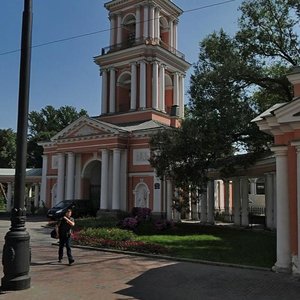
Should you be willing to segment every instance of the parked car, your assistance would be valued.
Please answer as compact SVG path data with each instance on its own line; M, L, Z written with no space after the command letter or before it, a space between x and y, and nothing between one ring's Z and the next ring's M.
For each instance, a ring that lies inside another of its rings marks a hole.
M47 213L47 217L53 220L55 220L59 219L63 217L67 210L71 208L73 212L72 214L75 218L84 216L89 215L95 215L95 213L92 209L91 202L90 200L82 200L77 199L73 200L64 200L60 202L50 209L49 209Z

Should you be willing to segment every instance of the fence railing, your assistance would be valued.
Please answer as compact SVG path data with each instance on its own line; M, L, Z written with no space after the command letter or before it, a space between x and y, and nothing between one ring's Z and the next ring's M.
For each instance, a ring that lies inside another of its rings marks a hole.
M157 39L145 38L143 37L138 39L134 39L131 37L125 41L121 43L108 46L101 49L101 55L106 55L106 54L121 50L126 49L144 44L147 45L159 46L165 49L174 54L178 57L185 59L185 55L181 52L167 44L162 41L163 40Z

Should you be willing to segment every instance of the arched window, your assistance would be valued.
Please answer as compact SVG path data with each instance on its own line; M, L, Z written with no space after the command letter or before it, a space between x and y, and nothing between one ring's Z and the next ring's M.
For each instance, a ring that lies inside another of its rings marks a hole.
M130 106L131 88L131 73L127 71L124 71L119 77L117 83L117 100L116 104L117 112L126 112L130 110Z
M160 39L162 43L162 45L166 45L165 46L169 45L169 28L167 19L165 17L161 17L160 20Z
M124 45L129 46L129 47L135 44L135 40L136 22L135 15L131 14L127 14L123 19L122 24L122 41L124 41Z

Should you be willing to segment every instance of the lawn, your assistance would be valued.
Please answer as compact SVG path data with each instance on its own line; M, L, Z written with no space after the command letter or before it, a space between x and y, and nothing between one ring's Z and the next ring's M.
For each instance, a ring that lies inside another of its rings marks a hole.
M139 235L138 240L162 245L168 247L171 256L195 259L246 265L264 267L271 267L274 265L276 256L276 235L272 232L230 228L225 226L205 226L185 224L180 224L178 229L171 234L147 235Z
M198 224L180 223L174 227L166 230L157 231L151 222L146 222L140 225L135 229L133 234L128 235L126 230L111 228L116 227L111 223L103 225L99 220L90 219L85 221L77 222L79 229L94 228L99 229L90 231L82 230L81 238L75 238L75 243L100 247L104 247L148 253L160 253L174 257L204 260L269 268L274 265L276 256L276 235L274 232L250 229L239 229L226 226L203 226Z

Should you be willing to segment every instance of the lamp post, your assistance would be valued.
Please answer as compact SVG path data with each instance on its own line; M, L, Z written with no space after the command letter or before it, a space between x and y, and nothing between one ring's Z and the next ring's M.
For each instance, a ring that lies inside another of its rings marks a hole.
M20 65L19 90L18 113L17 140L17 150L15 176L14 203L11 213L11 226L5 237L5 243L3 249L3 255L2 259L4 276L1 280L2 290L21 290L29 288L31 279L29 275L30 257L30 247L29 243L30 237L25 227L26 213L25 205L24 201L25 197L25 185L26 165L27 143L28 117L30 74L31 50L32 24L32 0L24 0L24 7L22 25L21 58Z

